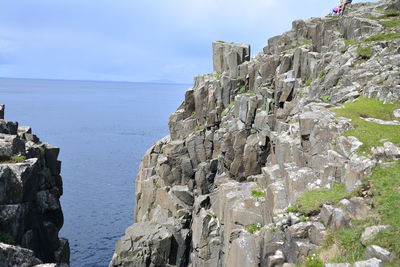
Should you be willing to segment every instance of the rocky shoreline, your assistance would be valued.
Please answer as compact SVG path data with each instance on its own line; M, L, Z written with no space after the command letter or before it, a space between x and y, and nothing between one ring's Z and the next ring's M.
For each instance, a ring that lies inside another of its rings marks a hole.
M60 148L41 142L37 136L33 134L31 128L26 126L19 126L17 122L12 122L4 120L5 105L0 105L0 266L38 266L43 263L55 263L47 266L68 266L70 253L68 240L64 238L59 238L58 234L63 224L64 220L59 199L63 193L61 172L61 162L57 160Z
M365 117L375 116L372 111L392 108L389 104L400 100L400 52L399 27L388 27L387 21L398 21L400 14L400 1L384 1L350 5L343 17L329 17L294 21L292 30L270 39L263 52L251 59L250 46L219 41L213 43L213 59L214 73L197 76L193 87L186 92L184 102L169 118L170 135L157 142L144 155L136 180L136 199L135 222L118 242L110 266L296 266L380 266L399 263L399 253L395 245L381 244L377 235L386 231L397 233L399 226L383 224L388 220L379 205L377 181L369 179L382 167L397 168L400 157L399 143L395 136L400 130L395 123L378 127L388 127L376 144L370 144L372 139L357 131L361 126L375 127L374 121L358 120ZM359 249L353 258L342 239L342 231L359 233L354 242ZM374 119L398 122L391 113ZM355 115L361 105L367 105L371 101L370 109Z

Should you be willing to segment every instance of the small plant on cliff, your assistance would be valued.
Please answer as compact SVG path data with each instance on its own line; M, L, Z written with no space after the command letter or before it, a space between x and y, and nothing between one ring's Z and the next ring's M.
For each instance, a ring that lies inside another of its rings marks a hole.
M9 234L5 232L1 231L0 232L0 242L7 244L14 244L14 240L12 236Z
M25 161L26 160L26 156L20 155L22 156L14 156L8 157L4 156L0 157L0 162L5 163L20 163Z
M312 84L313 80L311 77L309 77L304 84L306 86L310 86Z
M244 86L240 88L238 92L238 94L243 94L245 91L245 87Z
M260 198L265 196L265 193L263 191L253 190L252 189L251 196L255 198Z
M256 134L257 132L257 130L255 129L251 129L250 132L252 134Z
M287 208L287 212L290 212L295 213L299 211L297 207L295 206L291 206Z
M372 49L372 47L370 46L361 46L357 48L357 52L359 56L363 59L367 59L371 58L373 54Z
M224 117L228 115L228 111L224 111L221 113L221 117Z
M236 81L240 82L244 82L245 80L245 78L240 76L236 78Z
M320 71L319 78L321 78L325 77L326 73L327 72L322 71L321 73Z
M234 106L234 102L233 102L229 104L228 107L230 109Z
M251 234L255 233L257 231L261 230L261 228L262 228L260 224L253 224L246 226L246 230Z
M324 263L315 255L317 254L313 254L307 257L306 258L301 266L308 267L323 267L324 265Z
M322 102L330 104L331 102L330 95L325 95L321 97L321 100Z

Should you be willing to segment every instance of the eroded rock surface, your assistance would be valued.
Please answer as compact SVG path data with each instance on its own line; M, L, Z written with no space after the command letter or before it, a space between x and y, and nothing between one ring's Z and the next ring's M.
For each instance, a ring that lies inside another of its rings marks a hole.
M31 266L30 260L33 256L45 263L69 263L69 247L68 240L59 238L58 234L63 224L63 215L59 199L63 193L62 180L60 174L61 162L57 160L59 148L40 142L38 137L33 134L30 127L19 126L18 123L4 120L4 105L0 105L0 112L0 226L1 242L10 243L19 247L0 245L0 266Z
M184 101L169 119L170 134L151 147L144 156L136 180L136 197L135 224L128 229L125 236L118 242L111 266L293 266L317 251L327 237L327 228L338 230L350 227L352 218L364 218L370 213L370 203L358 198L344 199L341 208L325 205L319 214L310 214L311 220L306 222L286 211L304 192L315 189L328 189L339 183L344 184L348 191L356 190L363 178L371 175L380 154L396 158L397 150L388 144L372 158L361 156L354 152L363 144L356 138L342 136L353 127L349 119L335 117L331 108L364 95L388 102L400 99L400 56L400 44L397 40L372 43L373 56L367 60L360 60L356 45L347 46L345 39L359 41L384 31L384 27L367 16L379 16L378 8L398 8L397 1L380 1L382 2L353 4L348 10L348 15L341 17L314 18L306 21L294 21L292 30L270 39L263 52L250 59L250 48L246 45L221 42L213 42L213 57L214 73L196 77L193 87L186 92ZM381 260L371 259L356 265L380 264ZM352 266L346 263L328 266Z

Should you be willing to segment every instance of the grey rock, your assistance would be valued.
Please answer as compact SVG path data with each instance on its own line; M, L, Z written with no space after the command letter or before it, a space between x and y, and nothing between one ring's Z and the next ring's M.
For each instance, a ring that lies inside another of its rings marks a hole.
M370 214L371 208L370 206L364 198L358 197L354 197L349 200L345 199L341 201L340 202L347 214L353 219L359 220L367 218Z
M400 118L400 109L397 109L393 111L393 116L397 118Z
M212 43L213 53L213 60L214 72L221 74L226 71L230 77L237 77L238 71L238 66L244 62L250 60L250 46L248 45L239 44L217 41Z
M383 262L381 260L374 258L364 261L355 262L353 266L356 267L381 267L383 266Z
M4 117L5 105L1 104L0 107L0 119L3 120L4 120Z
M325 226L326 226L330 225L332 218L333 213L334 211L334 207L329 205L324 204L321 209L321 211L319 215L321 218Z
M349 228L350 226L350 219L348 215L341 209L335 208L332 215L332 223L331 221L332 229L335 231L340 230L338 229Z
M325 229L324 225L318 222L313 222L309 230L309 235L310 241L314 244L319 246L323 244L326 238L327 234L326 227Z
M311 228L312 224L311 222L301 222L299 223L288 227L288 230L292 238L307 238L308 236L309 229Z
M393 228L391 226L387 225L379 225L375 226L367 227L362 234L360 240L362 244L366 245L376 237L379 232L384 231L389 231Z
M28 267L42 263L41 261L34 256L34 252L31 250L26 249L19 247L2 243L0 243L0 266L19 267Z
M371 245L366 248L365 255L365 259L367 259L376 258L380 260L384 263L391 262L394 258L391 252L386 250L381 247L375 245Z

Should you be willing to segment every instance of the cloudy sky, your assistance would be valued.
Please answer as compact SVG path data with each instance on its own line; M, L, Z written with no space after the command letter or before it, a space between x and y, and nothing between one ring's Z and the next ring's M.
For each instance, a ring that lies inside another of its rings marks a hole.
M291 20L326 15L340 0L166 0L0 0L0 77L94 80L133 81L169 80L177 82L190 83L194 75L212 71L211 56L211 43L214 39L252 44L252 55L261 51L268 38L290 29Z

